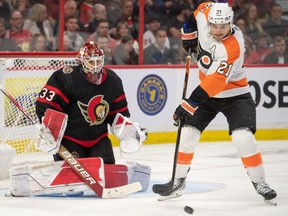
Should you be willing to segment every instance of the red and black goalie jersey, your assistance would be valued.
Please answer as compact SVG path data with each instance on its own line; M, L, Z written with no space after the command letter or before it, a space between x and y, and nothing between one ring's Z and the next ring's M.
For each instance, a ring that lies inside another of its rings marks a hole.
M36 103L36 112L40 122L47 108L49 108L63 112L68 114L68 124L64 136L64 138L72 141L82 146L89 148L108 135L107 124L111 125L115 117L118 112L125 116L130 117L125 94L121 80L115 72L107 68L103 68L103 76L105 76L105 81L99 85L92 84L85 79L80 71L81 67L78 66L72 67L65 66L65 67L53 73L39 94Z

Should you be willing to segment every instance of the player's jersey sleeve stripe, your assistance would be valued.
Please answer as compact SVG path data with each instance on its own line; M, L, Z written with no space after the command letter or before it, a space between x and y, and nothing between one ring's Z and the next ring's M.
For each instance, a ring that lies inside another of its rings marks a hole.
M63 112L63 110L60 105L52 101L47 101L46 99L38 97L37 100L39 102L41 102L49 105L57 109L58 110Z
M125 107L115 110L112 111L112 110L109 111L108 116L123 112L129 109L127 108L129 107Z
M52 91L53 91L58 95L68 104L69 103L69 99L64 95L62 91L59 90L59 89L47 84L44 86L44 87Z
M218 73L214 73L214 74L209 75L205 77L205 78L201 84L200 83L201 88L205 90L209 96L210 97L212 97L216 95L221 92L221 91L225 89L226 85L226 77Z
M114 100L112 103L116 103L126 98L126 97L125 93L123 94Z

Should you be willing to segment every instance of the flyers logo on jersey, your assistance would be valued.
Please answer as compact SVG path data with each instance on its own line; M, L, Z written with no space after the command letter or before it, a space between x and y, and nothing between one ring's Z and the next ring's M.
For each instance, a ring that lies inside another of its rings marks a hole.
M103 100L104 95L98 95L94 97L87 103L89 104L85 104L79 101L77 103L80 110L85 119L90 125L90 126L102 124L108 114L109 110L109 103L108 105L107 101Z

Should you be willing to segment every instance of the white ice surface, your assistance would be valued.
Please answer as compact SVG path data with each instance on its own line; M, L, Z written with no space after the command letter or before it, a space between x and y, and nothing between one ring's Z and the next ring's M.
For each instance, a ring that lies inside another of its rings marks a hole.
M272 206L264 202L262 198L255 191L236 152L234 145L230 142L222 142L200 143L197 147L195 156L187 180L187 187L182 197L175 199L161 202L157 201L157 195L152 193L151 188L154 183L166 183L170 177L173 164L174 150L174 144L148 145L144 145L142 149L139 153L120 156L119 149L115 147L115 155L118 162L134 160L143 164L150 165L152 169L151 181L147 192L141 192L121 198L105 200L99 198L92 195L83 197L4 197L9 181L0 181L0 216L57 216L78 216L80 215L87 216L180 216L189 215L183 210L185 205L191 206L194 210L194 215L205 216L288 216L288 141L259 141L258 144L264 161L264 165L266 172L266 178L269 185L277 191L278 195L277 200L278 206Z

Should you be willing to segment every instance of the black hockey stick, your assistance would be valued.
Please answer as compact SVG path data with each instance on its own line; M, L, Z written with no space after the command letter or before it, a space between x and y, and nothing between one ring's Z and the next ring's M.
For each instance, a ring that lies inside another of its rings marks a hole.
M171 177L173 184L175 179L176 170L178 155L179 148L180 142L181 134L183 123L184 122L180 120L180 125L179 123L178 128L176 142L174 156L173 169L172 173L172 177ZM191 49L189 49L188 54L186 58L186 64L185 75L184 82L183 86L182 99L185 99L186 97L188 82L190 72L191 54Z
M171 181L168 183L173 185L174 183L176 171L177 162L178 158L178 154L180 142L181 134L183 123L181 120L175 123L174 124L179 127L178 128L176 141L175 148L173 166ZM191 54L191 49L189 49L188 54L186 58L186 65L184 82L182 95L182 99L185 99L186 97L188 82L190 72ZM152 189L154 193L158 193L163 192L162 189L162 187L164 187L168 184L156 184L158 185L153 185Z
M135 182L130 184L112 188L105 188L94 178L92 176L83 166L65 147L61 145L59 152L60 155L64 160L66 162L71 166L78 176L82 178L85 183L101 198L113 198L130 194L137 192L141 190L142 190L142 186L139 182ZM37 125L37 124L36 120L32 118L29 114L15 99L12 95L10 95L0 84L0 91L21 111L33 124Z

